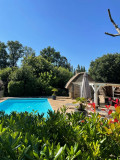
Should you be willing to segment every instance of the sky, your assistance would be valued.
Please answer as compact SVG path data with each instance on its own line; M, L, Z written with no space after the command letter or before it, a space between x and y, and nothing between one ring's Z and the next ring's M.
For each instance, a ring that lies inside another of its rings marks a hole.
M39 55L41 50L50 46L55 48L55 50L60 52L63 57L64 55L75 69L79 63L80 66L85 66L86 70L89 70L90 62L108 53L120 53L120 37L113 37L105 35L104 32L117 33L114 27L110 21L108 14L108 7L110 10L113 18L116 23L120 26L120 0L0 0L0 41L7 43L8 40L18 41L24 45L32 48L36 51L36 55Z

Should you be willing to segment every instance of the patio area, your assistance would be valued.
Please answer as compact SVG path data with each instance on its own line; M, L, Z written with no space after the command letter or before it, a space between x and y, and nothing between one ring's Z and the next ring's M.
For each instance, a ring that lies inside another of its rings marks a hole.
M79 105L77 104L73 104L74 101L75 103L75 99L72 99L68 97L65 97L57 96L57 99L55 100L50 99L52 98L48 98L49 102L51 105L53 109L53 110L57 111L59 109L63 107L63 105L67 106L68 107L67 112L69 113L74 112L75 107ZM105 104L101 104L96 110L96 112L100 114L101 116L105 116L108 114L104 111L102 111L102 109L106 109ZM89 104L87 109L86 109L88 112L89 114L91 112ZM114 106L110 106L110 109L114 111L115 109L115 107Z
M74 101L75 103L75 99L71 99L70 97L58 96L57 96L56 100L54 100L50 97L47 97L48 100L54 111L60 110L60 108L64 107L62 106L67 106L68 110L67 108L67 113L75 112L74 111L74 110L78 104L73 104ZM105 104L101 104L96 110L96 112L103 116L106 116L106 112L104 111L102 111L102 109L106 109ZM1 102L9 98L12 98L10 97L2 97L4 98L0 98L0 102ZM85 109L89 112L88 113L92 112L90 111L90 107L89 104L87 109ZM114 106L110 106L110 109L114 111L115 109L115 107Z
M64 106L64 105L69 107L67 111L67 112L71 113L69 112L74 112L75 104L71 104L76 100L70 98L70 97L57 96L56 100L51 99L53 98L48 98L48 100L51 105L54 111L55 110L56 111Z

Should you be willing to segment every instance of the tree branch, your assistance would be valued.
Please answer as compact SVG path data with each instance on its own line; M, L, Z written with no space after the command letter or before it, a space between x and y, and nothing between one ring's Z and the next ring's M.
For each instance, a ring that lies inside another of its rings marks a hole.
M119 36L120 36L120 34L113 34L106 32L104 33L107 35L109 35L114 37Z
M118 33L119 34L113 34L105 32L105 34L115 37L118 36L120 36L120 29L117 24L116 24L112 18L110 11L110 9L108 9L108 12L110 20L114 26Z

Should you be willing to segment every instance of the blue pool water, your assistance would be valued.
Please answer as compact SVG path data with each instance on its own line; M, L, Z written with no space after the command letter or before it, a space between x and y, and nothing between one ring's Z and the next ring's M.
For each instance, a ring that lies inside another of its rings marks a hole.
M44 117L47 117L47 114L48 110L54 111L53 110L47 99L43 98L27 98L21 99L21 98L19 99L8 99L0 103L0 111L5 111L6 114L10 114L13 111L15 111L19 113L21 112L25 112L26 111L30 113L30 112L37 111L37 113L41 114L44 113Z

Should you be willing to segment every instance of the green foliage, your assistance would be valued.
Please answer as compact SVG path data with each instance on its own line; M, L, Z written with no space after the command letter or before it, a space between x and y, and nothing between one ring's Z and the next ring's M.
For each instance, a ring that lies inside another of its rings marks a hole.
M49 61L49 62L54 63L55 63L56 67L58 62L58 61L60 57L60 52L56 52L54 48L51 48L50 46L46 48L45 48L41 51L40 52L41 56Z
M34 55L30 56L26 58L24 58L22 66L26 65L32 67L34 74L38 77L39 77L41 73L48 72L50 72L50 70L53 70L54 66L52 64L42 57L41 56L35 57L33 56Z
M48 72L40 73L39 78L37 78L34 74L33 68L30 66L24 65L24 66L16 70L10 75L10 79L15 82L24 82L24 87L20 89L24 90L22 91L24 92L20 91L24 94L21 96L41 96L39 95L46 96L51 95L52 86L50 84L52 76L52 75L51 71L50 73Z
M89 159L87 160L106 159L120 159L120 145L119 132L120 130L117 126L117 130L113 130L113 124L111 124L112 133L108 134L105 129L109 127L107 119L101 119L100 115L96 114L91 114L91 117L85 117L81 114L77 113L66 113L67 108L65 106L59 111L55 112L49 111L48 113L48 117L44 119L43 115L36 114L35 112L28 114L27 112L23 113L19 113L13 112L9 115L5 115L2 111L0 114L0 159L9 159L13 160L19 159L24 160L28 159L32 160L36 159L40 160L47 159L59 160L63 159L72 160L82 160Z
M52 89L53 95L56 95L56 92L58 92L58 89L56 88L54 88Z
M6 83L9 81L9 77L12 71L12 69L10 68L7 68L0 70L0 77L3 82Z
M8 91L9 95L14 97L15 96L23 96L24 92L24 82L23 81L19 81L15 82L16 81L10 81L8 84Z
M78 74L80 72L85 72L86 71L84 66L82 66L80 67L79 63L76 70Z
M24 59L23 62L23 66L26 65L31 66L32 70L33 70L33 74L36 76L37 80L37 93L40 93L39 95L51 95L50 88L58 88L58 95L66 95L67 91L64 88L64 87L67 82L72 76L73 74L69 70L62 67L55 67L49 62L40 56L36 57L31 56L29 57ZM40 92L41 90L41 93Z
M69 71L69 70L62 67L58 67L60 68L55 68L56 72L56 77L57 77L55 81L55 85L56 83L55 88L64 88L66 83L67 83L69 79L73 76L73 73Z
M5 68L1 70L0 71L0 78L3 82L4 86L4 95L7 96L8 94L8 84L10 80L10 78L9 77L12 71L12 69L10 68Z
M52 88L58 88L58 95L68 95L67 91L64 87L68 80L72 77L73 73L69 71L72 69L72 68L65 57L61 56L59 52L56 52L54 48L48 47L48 48L41 51L41 56L35 56L35 52L32 48L25 46L24 48L23 46L20 42L16 41L7 41L7 47L4 43L0 43L0 47L1 55L0 60L1 64L1 68L7 67L5 66L5 62L3 65L2 63L4 58L5 58L7 63L8 61L11 68L7 68L0 70L0 79L4 82L5 88L4 86L5 92L4 96L8 96L8 84L10 81L14 81L15 83L12 84L16 84L17 81L18 82L24 82L23 92L22 90L20 93L23 93L22 96L46 96L51 95L52 91L51 93ZM22 64L20 68L14 67L17 66L17 63L20 58L22 59ZM6 49L9 51L7 55ZM12 95L9 91L9 96ZM17 96L17 94L15 95L13 96Z
M98 58L94 61L91 62L89 70L89 73L94 80L100 82L104 82L119 83L120 81L120 74L119 70L120 66L120 54L116 53L117 54L111 54L103 55L102 57Z
M87 101L87 99L83 97L78 97L77 96L76 101L75 103L79 103L77 102L82 103L86 103Z
M0 69L6 68L8 65L8 54L6 50L7 46L2 42L0 42Z
M38 79L37 77L37 81L36 86L37 84L35 91L36 95L37 95L40 96L38 95L45 96L50 96L52 92L51 93L52 87L47 81L47 79L44 81L40 76Z
M71 71L71 67L72 68L66 57L60 55L60 52L56 52L54 48L51 48L49 45L46 49L45 47L41 52L40 50L40 54L43 58L47 59L47 61L51 62L54 66L61 67L59 66L69 69L69 71Z
M30 47L25 46L24 49L24 57L26 57L26 58L30 56L36 57L35 56L35 51Z
M23 94L20 96L33 96L35 93L36 81L37 81L33 73L33 71L31 67L26 65L27 66L23 66L23 67L18 69L11 73L10 78L11 80L15 82L14 84L12 85L16 84L16 82L21 82L23 85L22 89L21 87L21 92L19 92Z
M18 59L22 57L24 52L23 47L21 43L17 41L8 41L7 44L9 52L9 62L11 67L17 66L17 63Z
M74 104L78 103L79 105L75 108L82 110L84 110L87 106L87 99L83 97L77 97L75 102L72 103Z

